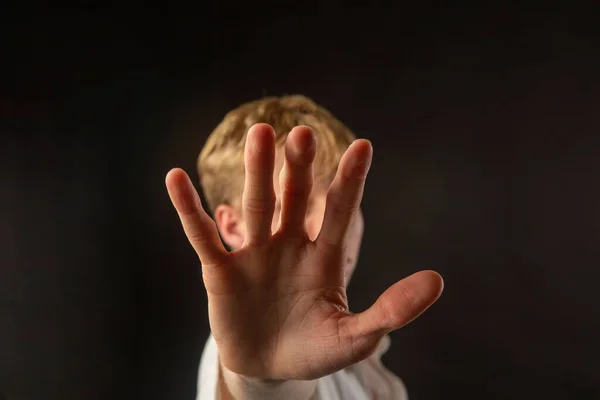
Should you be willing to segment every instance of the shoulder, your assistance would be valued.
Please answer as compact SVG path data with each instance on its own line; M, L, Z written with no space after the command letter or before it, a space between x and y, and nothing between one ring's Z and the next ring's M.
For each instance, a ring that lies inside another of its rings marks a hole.
M391 339L386 335L380 342L376 350L371 356L354 366L350 367L361 383L369 394L370 398L381 399L407 400L408 396L405 385L401 379L391 371L384 366L381 358L389 349L391 345Z
M204 350L202 354L198 370L197 389L197 395L196 400L214 400L217 392L218 375L219 371L218 360L218 350L216 342L211 334L208 338L205 344Z

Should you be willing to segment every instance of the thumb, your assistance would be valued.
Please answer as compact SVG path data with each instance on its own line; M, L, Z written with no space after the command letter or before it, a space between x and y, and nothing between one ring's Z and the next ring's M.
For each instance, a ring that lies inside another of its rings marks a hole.
M353 348L355 353L365 357L372 352L379 341L383 336L391 331L402 327L416 318L438 299L443 289L443 279L437 272L428 270L418 272L394 284L385 291L370 308L361 313L349 315L343 318L345 331L353 342Z

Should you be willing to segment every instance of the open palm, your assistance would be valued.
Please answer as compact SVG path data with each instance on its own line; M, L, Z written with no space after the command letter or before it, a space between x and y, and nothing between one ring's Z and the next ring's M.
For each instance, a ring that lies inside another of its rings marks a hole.
M247 228L244 244L239 250L227 252L220 240L215 223L203 209L198 195L185 172L177 168L168 173L166 183L171 199L178 212L186 234L201 259L204 283L208 293L210 326L218 346L221 363L230 370L245 376L266 379L314 379L340 370L369 356L385 334L410 322L436 300L442 289L442 278L434 271L422 271L398 282L385 291L369 309L359 314L351 314L348 309L343 269L346 235L350 222L359 209L366 177L372 159L372 147L367 140L357 140L348 149L341 160L335 177L327 194L327 202L321 231L314 241L309 239L305 226L308 197L313 185L313 163L316 145L311 129L297 126L288 136L285 146L285 163L280 176L282 204L278 229L272 234L271 227L275 201L273 182L275 148L274 131L267 124L256 124L248 132L245 150L245 180L242 209Z

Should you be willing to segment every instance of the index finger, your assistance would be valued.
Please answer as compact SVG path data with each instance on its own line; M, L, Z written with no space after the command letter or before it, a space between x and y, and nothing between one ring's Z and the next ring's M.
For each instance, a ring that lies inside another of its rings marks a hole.
M370 141L363 139L358 139L352 143L342 157L335 177L327 193L326 207L321 230L315 241L319 248L324 249L341 246L352 217L359 209L363 194L367 174L371 164L372 154L372 147Z

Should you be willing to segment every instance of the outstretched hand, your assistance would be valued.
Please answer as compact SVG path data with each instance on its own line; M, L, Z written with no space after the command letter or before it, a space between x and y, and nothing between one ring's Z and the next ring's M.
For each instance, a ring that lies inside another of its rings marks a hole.
M354 214L358 212L366 178L372 160L372 148L369 141L363 139L355 140L342 157L335 177L329 188L322 229L314 241L308 237L305 226L308 197L313 185L313 167L316 145L311 129L297 126L288 136L285 146L285 163L280 176L282 204L278 229L272 234L271 229L275 200L273 184L275 141L273 129L267 124L258 124L249 129L245 149L245 181L242 206L247 232L243 246L232 252L227 251L220 240L216 225L202 207L200 199L187 174L182 169L173 169L167 174L166 183L170 197L179 215L185 232L201 261L204 282L208 296L210 326L218 346L221 363L228 369L241 375L262 379L289 380L317 379L365 359L373 352L384 335L407 324L428 308L440 295L443 285L441 277L433 271L420 271L390 286L369 309L356 315L349 312L343 271L346 232Z

